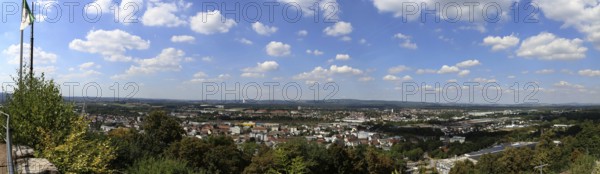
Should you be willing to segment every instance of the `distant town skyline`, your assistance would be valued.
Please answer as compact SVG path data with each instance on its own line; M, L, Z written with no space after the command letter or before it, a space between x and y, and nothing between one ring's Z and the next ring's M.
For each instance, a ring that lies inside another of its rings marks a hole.
M192 100L232 98L246 99L277 100L348 99L459 103L488 103L510 104L533 103L600 103L600 3L581 0L499 0L455 1L423 0L364 0L353 2L330 0L292 0L207 2L175 0L141 0L47 1L37 1L33 12L36 16L34 54L35 69L61 85L63 95L179 99ZM20 12L21 1L2 1L1 58L0 80L4 87L9 86L18 69ZM24 37L29 41L28 28Z

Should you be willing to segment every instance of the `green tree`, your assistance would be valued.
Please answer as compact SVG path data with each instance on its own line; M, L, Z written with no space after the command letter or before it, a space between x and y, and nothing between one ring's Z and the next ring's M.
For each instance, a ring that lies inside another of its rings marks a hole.
M236 173L241 173L244 169L248 162L244 160L242 152L238 150L236 146L217 146L212 148L206 152L203 159L204 163L203 165L209 173L227 173L225 174L233 173L238 174Z
M369 147L366 152L365 157L365 159L367 163L367 167L368 173L372 174L385 173L392 173L394 170L393 161L382 153L371 147Z
M235 146L233 139L231 137L223 136L210 136L207 141L207 142L213 146Z
M203 167L204 163L204 157L207 152L212 148L209 144L197 138L191 137L186 137L179 141L171 144L168 149L163 152L164 156L172 159L176 159L187 162L188 166L189 166L195 169L199 169Z
M64 102L59 89L52 80L46 80L43 74L39 77L36 77L28 75L24 76L23 81L19 82L15 79L17 86L12 95L7 95L6 109L5 111L11 115L11 119L12 139L14 144L26 145L38 150L43 149L42 139L45 138L40 134L51 134L51 143L55 145L62 144L66 139L69 134L73 122L76 117L72 105ZM0 119L0 124L5 125L5 119Z
M592 174L600 174L600 162L596 162L594 169L592 172Z
M356 173L368 173L368 164L365 156L367 149L365 146L358 146L356 147L347 149L350 159L352 162L352 166L353 166L352 170Z
M271 168L275 168L275 158L274 151L270 149L266 149L261 151L260 150L258 154L252 158L250 165L249 165L244 169L243 173L247 174L262 173L267 173Z
M408 151L404 153L406 157L410 159L412 161L418 161L423 158L424 151L420 148L415 148L417 149L413 149Z
M88 132L88 128L89 122L82 117L75 114L72 104L66 103L61 96L59 89L52 80L46 80L43 74L38 78L33 74L27 74L18 84L12 95L9 95L7 99L7 107L2 109L11 115L11 124L13 143L33 147L36 151L35 156L46 158L60 169L63 173L107 173L111 172L108 168L109 162L115 158L115 150L110 144L110 139L93 139ZM0 123L4 124L4 119L0 119Z
M191 169L186 166L186 162L182 161L175 160L163 158L146 158L135 162L133 166L132 166L127 169L127 173L134 174L189 174L196 173Z
M137 140L141 135L134 130L127 128L118 128L112 130L108 132L107 136L111 139L111 146L115 147L116 151L116 157L111 163L111 168L120 170L132 165L135 161L144 157L143 151L138 144Z
M550 164L558 158L560 154L554 149L557 149L556 145L553 143L553 139L552 139L555 134L554 132L549 130L550 131L546 131L542 134L534 151L535 154L533 159L531 162L531 166L536 166L542 164ZM544 173L548 173L550 169L550 167L546 167L542 168Z
M330 172L333 173L343 174L346 173L352 173L352 162L348 153L344 148L336 144L334 144L329 147L328 152L332 159L331 158L331 162L333 165L334 171Z
M454 167L450 170L449 174L477 174L478 172L476 169L474 164L469 160L464 160L462 161L457 161L454 165Z
M593 156L597 158L600 158L600 134L597 133L600 132L600 128L598 125L591 122L587 122L583 124L582 125L582 129L575 137L577 141L575 142L575 146L580 149L584 152L586 152Z
M569 168L569 172L575 174L575 173L580 174L591 174L593 170L596 163L596 159L593 157L589 155L585 154L581 155L579 155L579 157L575 159L575 161L571 164Z
M111 172L108 168L110 163L116 156L114 147L110 145L110 140L100 139L89 140L86 136L88 129L88 122L83 117L79 117L71 124L73 127L63 144L53 144L53 140L52 133L42 132L45 137L43 141L45 145L41 155L42 157L46 158L58 167L62 171L66 173L107 173Z
M497 162L501 156L501 154L485 154L481 156L476 166L477 170L481 172L481 173L490 174L495 174L502 173L498 170L500 170L497 165Z
M533 153L531 149L527 147L521 148L509 148L502 152L500 157L496 163L496 167L500 169L499 173L520 173L529 172L533 170L534 165L530 163L533 159Z
M156 154L161 154L163 150L167 148L172 143L181 140L185 132L181 126L180 127L179 121L172 117L168 117L164 111L152 111L149 116L145 117L142 123L141 127L144 132L138 141L141 141L140 146L147 151L147 153L151 155Z
M261 149L261 148L265 148L264 145L257 144L256 142L245 142L240 145L240 149L243 154L244 159L247 161L251 161L255 154L258 154Z
M286 173L291 174L303 174L308 173L309 170L308 169L305 162L303 157L297 157L293 158L290 165L286 171Z

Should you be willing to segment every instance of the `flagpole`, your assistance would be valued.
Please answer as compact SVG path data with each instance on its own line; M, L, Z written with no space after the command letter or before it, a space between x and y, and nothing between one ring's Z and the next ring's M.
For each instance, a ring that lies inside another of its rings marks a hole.
M30 55L30 75L32 79L33 77L33 63L34 45L34 25L35 21L32 21L31 24L31 32ZM35 5L33 0L32 0L31 15L34 15L34 11Z
M20 36L21 41L20 44L20 51L19 68L19 82L21 82L22 77L23 61L23 38L24 32L22 29L20 32L21 35Z
M20 47L20 51L19 68L19 83L21 82L22 78L23 60L23 45L24 31L22 30L20 30ZM22 0L22 6L21 6L22 11L24 11L23 7L26 5L24 0L23 2ZM23 18L20 20L24 20L23 17L24 17L22 14L21 18Z

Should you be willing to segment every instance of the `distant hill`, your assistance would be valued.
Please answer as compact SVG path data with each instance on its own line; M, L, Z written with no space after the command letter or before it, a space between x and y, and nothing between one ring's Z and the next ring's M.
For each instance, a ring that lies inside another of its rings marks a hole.
M217 105L221 104L228 105L228 107L264 107L264 105L268 105L282 107L291 107L295 108L299 106L304 107L314 107L335 109L342 108L376 108L378 109L393 108L467 108L474 109L479 108L486 109L495 108L499 109L508 108L581 108L586 108L590 107L595 108L600 108L600 104L573 103L555 104L546 104L542 103L530 104L481 104L459 103L436 103L418 102L375 100L340 99L334 99L322 101L304 100L296 101L272 100L246 100L246 102L230 100L225 101L219 100L190 100L160 99L135 98L117 101L113 98L109 97L98 98L93 100L83 97L64 97L66 101L78 103L103 103L107 102L126 103L136 103L161 104L169 103L176 104L208 104ZM4 102L8 94L0 92L0 103Z
M273 100L246 100L246 102L230 100L226 101L218 100L186 100L164 99L157 99L135 98L116 102L114 98L99 98L96 100L90 101L92 100L82 97L74 97L69 99L65 98L69 101L79 103L85 102L90 103L117 102L118 103L138 103L159 104L198 104L227 105L229 108L234 107L266 107L265 105L281 108L282 107L286 108L309 107L316 107L326 109L353 108L375 108L379 109L394 108L426 108L437 109L441 108L486 109L526 108L574 108L589 107L600 108L600 104L581 104L577 103L557 104L476 104L454 103L438 103L416 102L397 101L375 100L340 99L336 99L321 101L305 100L295 101Z

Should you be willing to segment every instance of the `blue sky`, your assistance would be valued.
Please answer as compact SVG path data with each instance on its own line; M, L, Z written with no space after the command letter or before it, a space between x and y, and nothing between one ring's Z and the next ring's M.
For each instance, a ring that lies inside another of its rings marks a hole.
M34 12L38 20L35 26L35 68L62 85L64 94L110 97L115 96L115 83L119 83L118 97L124 98L134 90L124 85L132 81L137 87L134 97L201 100L208 94L206 85L218 84L220 89L232 89L238 82L237 95L208 95L212 99L270 99L269 94L276 99L315 99L315 82L319 83L319 100L334 91L324 87L334 83L338 90L332 98L342 98L376 100L394 100L491 103L524 103L528 94L534 94L526 102L553 103L597 103L600 98L600 1L573 0L533 1L505 0L360 0L354 1L318 0L228 1L127 0L97 0L93 1L38 1ZM3 24L0 29L1 81L10 83L18 68L20 12L20 1L2 1ZM101 93L88 88L92 81L101 89ZM265 82L280 83L271 92ZM71 89L64 82L74 82L80 84ZM467 87L464 82L477 82L479 86ZM29 43L29 27L25 32L26 43ZM426 90L439 95L420 95ZM259 7L260 19L254 20L258 11L253 7ZM469 90L474 91L473 100L469 100ZM269 12L269 4L276 5L273 12ZM429 11L411 11L412 7ZM502 97L496 98L497 91L502 91ZM253 84L259 84L260 90L256 90ZM421 90L411 91L411 85ZM429 12L424 20L422 12Z

